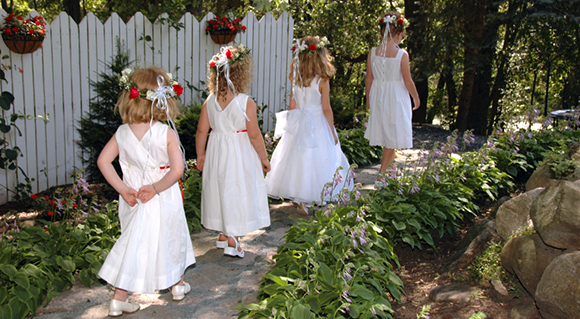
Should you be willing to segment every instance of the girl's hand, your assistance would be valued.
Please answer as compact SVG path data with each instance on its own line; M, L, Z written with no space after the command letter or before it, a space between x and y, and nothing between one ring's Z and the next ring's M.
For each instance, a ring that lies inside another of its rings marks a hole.
M196 160L198 170L202 171L204 166L205 159L205 155L201 155L200 157L199 154Z
M264 160L261 160L261 162L263 169L265 172L269 172L271 170L271 166L270 162L266 159L262 159Z
M146 203L154 197L157 193L155 190L152 185L145 185L147 186L143 186L139 189L138 196L138 197L144 205Z
M120 192L120 194L127 203L132 207L136 205L137 204L137 200L138 192L135 190L131 188L128 187L126 188Z
M335 131L334 133L333 131L333 136L335 144L336 146L338 143L338 138Z
M412 110L417 110L420 106L420 100L417 96L416 100L415 98L413 99L414 107L413 106Z

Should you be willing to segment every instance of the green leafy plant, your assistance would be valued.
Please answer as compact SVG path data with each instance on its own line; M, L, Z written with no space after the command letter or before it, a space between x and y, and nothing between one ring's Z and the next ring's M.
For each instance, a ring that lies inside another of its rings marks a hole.
M398 260L393 251L393 247L384 237L377 235L381 230L365 212L365 207L344 206L336 209L316 211L316 221L300 221L287 232L285 243L279 247L274 268L265 275L257 297L263 300L258 303L238 307L241 311L239 318L374 318L392 318L393 311L389 299L399 302L403 284L393 271L392 263L398 266Z
M488 248L475 258L470 267L471 273L471 278L474 282L479 283L496 277L500 279L505 278L507 274L501 264L501 258L500 256L503 246L500 242L492 242L488 247Z
M370 146L368 140L364 137L365 131L365 126L359 125L351 129L341 130L338 131L338 135L341 145L341 149L351 164L356 164L359 166L365 166L370 165L379 161L382 155L382 148L378 146Z
M552 174L555 179L564 179L574 172L580 166L580 162L568 156L566 151L567 147L563 147L559 150L557 150L546 152L544 156L544 160L540 164L547 164L549 167Z
M79 196L63 200L62 215L67 218L61 221L39 221L45 224L44 228L35 226L15 229L3 235L0 241L0 318L23 318L35 312L43 303L48 304L54 296L74 284L76 274L84 285L91 286L98 278L98 272L107 254L120 234L120 226L117 215L117 201L111 202L101 207L82 197L83 192L79 192ZM77 178L75 185L82 188L84 184ZM45 196L34 200L48 200ZM79 206L82 200L86 205Z
M182 186L183 188L184 204L184 208L189 230L190 232L195 231L199 232L202 228L201 221L201 197L202 179L201 172L197 169L195 160L189 160L187 163L189 168L184 175Z

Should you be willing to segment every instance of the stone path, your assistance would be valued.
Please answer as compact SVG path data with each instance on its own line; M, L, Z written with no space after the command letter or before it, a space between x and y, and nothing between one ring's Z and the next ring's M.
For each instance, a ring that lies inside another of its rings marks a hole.
M223 250L215 248L215 241L218 233L205 230L192 236L194 250L197 264L189 268L185 275L185 280L191 284L193 290L180 302L173 301L169 290L154 294L130 294L128 301L141 304L141 310L133 314L124 314L124 318L221 319L237 318L238 311L234 307L257 301L256 296L262 276L273 266L272 259L286 232L295 222L290 218L310 218L298 211L290 202L274 202L270 205L271 213L271 227L254 232L242 238L241 243L246 253L243 259L224 256ZM85 288L77 279L77 284L54 298L47 307L38 308L36 318L43 319L63 319L76 318L89 319L107 317L108 305L113 293L110 286L97 283L90 288ZM380 165L358 168L355 182L363 183L363 189L372 189ZM397 160L402 166L407 154L414 155L416 150L404 151Z

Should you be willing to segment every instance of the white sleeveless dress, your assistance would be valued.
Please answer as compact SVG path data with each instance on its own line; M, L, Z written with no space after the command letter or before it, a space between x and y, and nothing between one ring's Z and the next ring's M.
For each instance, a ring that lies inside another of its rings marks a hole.
M168 288L179 282L187 267L195 263L195 258L184 212L182 195L178 183L177 183L153 198L145 204L138 203L133 208L119 196L119 216L121 227L121 234L108 255L99 272L99 276L115 287L134 292L149 293ZM168 126L156 121L139 142L127 124L120 125L115 135L119 150L119 160L123 173L123 180L126 185L136 190L160 180L170 170L167 149Z
M340 143L335 144L332 131L336 129L329 126L322 108L321 94L319 90L320 77L316 76L308 87L293 87L293 96L297 105L297 109L279 112L277 118L275 138L281 135L281 139L273 153L271 160L272 169L266 176L269 197L282 198L304 203L321 203L322 198L326 201L332 201L336 199L335 195L345 187L351 191L354 185L352 179L347 185L343 184L347 179L347 172L350 166L347 159L341 149ZM343 182L338 185L331 194L322 195L325 184L332 181L338 167L343 167L340 171Z
M244 114L249 96L245 94L238 94L224 110L219 105L213 93L207 99L206 109L212 131L208 140L202 178L201 223L205 228L221 232L228 236L243 236L259 229L270 225L270 219L268 201L261 160L252 145L246 130L246 120Z
M404 50L400 48L395 58L382 57L376 55L376 48L371 48L371 65L374 78L369 94L370 113L367 128L365 134L365 138L369 140L370 145L379 145L387 148L400 149L413 148L412 133L412 109L410 96L405 86L402 75L401 68L401 60Z

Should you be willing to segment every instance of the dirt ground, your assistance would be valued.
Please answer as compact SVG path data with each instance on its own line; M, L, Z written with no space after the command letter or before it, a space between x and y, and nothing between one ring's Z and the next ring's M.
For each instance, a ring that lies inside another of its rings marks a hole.
M503 283L508 293L507 297L501 294L488 282L476 283L471 279L471 271L468 267L445 272L444 266L449 264L458 244L475 220L465 222L462 228L453 236L447 235L436 241L437 253L433 248L425 247L421 250L400 245L394 248L402 267L396 272L404 283L405 291L400 304L392 304L396 319L415 319L421 311L423 306L430 305L429 319L467 319L479 312L483 312L487 316L484 318L511 319L541 319L540 315L534 305L534 300L523 288L516 278L511 277L509 281ZM466 303L434 302L429 299L429 292L437 286L464 285L477 287L478 293ZM526 317L518 314L520 313L527 313Z

